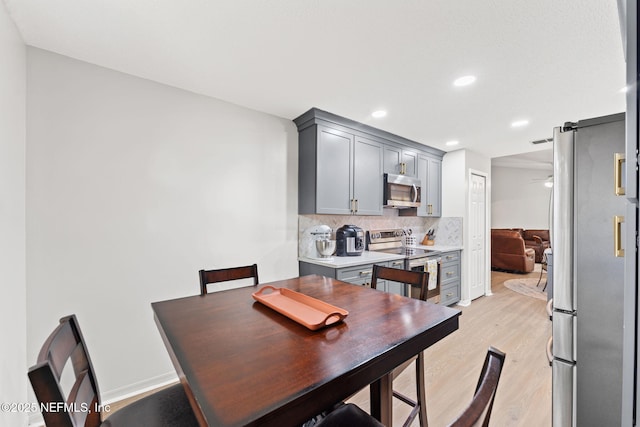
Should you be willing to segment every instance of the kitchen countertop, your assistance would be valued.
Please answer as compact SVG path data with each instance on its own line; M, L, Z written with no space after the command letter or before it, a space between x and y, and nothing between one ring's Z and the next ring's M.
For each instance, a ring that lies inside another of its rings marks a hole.
M397 254L389 254L381 252L369 251L364 251L362 255L358 256L354 256L340 257L336 256L326 259L320 259L305 257L298 257L299 261L320 265L333 268L341 268L374 263L403 259L406 256ZM433 251L433 255L444 252L462 250L462 246L454 246L436 245L432 246L416 245L416 248Z
M464 248L462 246L458 246L436 245L429 246L423 245L417 245L414 247L421 249L429 250L437 252L445 252L461 250Z
M340 268L360 265L365 264L370 264L395 260L403 259L405 255L393 254L371 251L365 251L359 256L352 256L342 257L334 256L328 259L318 259L306 257L299 257L298 260L304 262L330 267L335 268Z

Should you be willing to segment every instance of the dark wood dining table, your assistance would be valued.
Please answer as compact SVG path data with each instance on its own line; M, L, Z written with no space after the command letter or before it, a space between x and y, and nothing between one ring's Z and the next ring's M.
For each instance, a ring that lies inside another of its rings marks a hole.
M371 413L386 425L391 425L392 392L388 374L397 366L458 329L459 310L364 287L317 275L311 275L268 283L272 286L288 288L347 310L349 315L340 323L313 331L253 299L251 295L264 285L248 287L152 303L155 320L172 361L201 426L239 426L250 425L297 426L371 384Z

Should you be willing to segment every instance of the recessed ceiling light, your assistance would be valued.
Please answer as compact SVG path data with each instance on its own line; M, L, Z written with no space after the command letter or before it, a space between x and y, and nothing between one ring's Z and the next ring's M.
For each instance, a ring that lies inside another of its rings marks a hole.
M517 128L519 127L523 127L529 124L529 121L527 120L518 120L511 123L511 127Z
M378 111L374 111L371 115L375 118L381 118L386 116L387 115L387 111L383 110L376 110Z
M453 82L454 86L459 87L470 85L476 81L476 77L472 75L466 75L468 76L464 76L457 79Z
M459 141L455 140L450 140L445 143L446 146L454 146L459 144Z

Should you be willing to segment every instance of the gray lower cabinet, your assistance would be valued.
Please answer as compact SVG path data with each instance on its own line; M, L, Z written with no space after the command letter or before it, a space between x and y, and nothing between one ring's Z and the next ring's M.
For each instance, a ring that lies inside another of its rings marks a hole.
M391 281L387 281L387 292L407 296L407 287L404 283L400 282ZM404 260L398 260L394 261L389 261L387 266L391 268L404 269Z
M461 251L450 251L441 254L441 305L450 305L460 301L461 285Z
M301 261L299 263L300 276L312 274L317 274L338 279L346 282L370 287L373 273L373 264L365 264L357 266L353 266L342 268L334 268ZM404 295L404 284L395 282L389 282L385 280L381 280L377 282L377 289L387 292ZM387 267L392 267L392 263L397 261L388 261L375 264Z
M417 211L417 216L434 217L441 217L441 201L442 197L441 193L442 183L442 159L421 154L418 157L418 177L421 181L421 205Z
M351 214L370 215L382 215L382 187L383 183L382 166L383 147L381 143L322 125L318 125L305 129L299 136L299 214L332 214L347 215Z

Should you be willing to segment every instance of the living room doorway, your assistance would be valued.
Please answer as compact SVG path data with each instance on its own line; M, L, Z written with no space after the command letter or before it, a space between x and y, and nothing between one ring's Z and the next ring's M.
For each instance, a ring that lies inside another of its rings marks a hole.
M487 197L486 192L486 184L487 176L479 173L471 172L469 185L470 189L470 203L469 207L470 229L469 290L470 293L469 298L473 300L485 294L487 275L486 248L486 232L487 228L486 201Z

